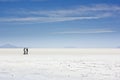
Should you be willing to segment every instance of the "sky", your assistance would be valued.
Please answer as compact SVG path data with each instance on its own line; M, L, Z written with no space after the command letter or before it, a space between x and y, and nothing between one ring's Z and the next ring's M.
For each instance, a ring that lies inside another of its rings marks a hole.
M0 45L9 44L10 44L22 47L45 48L96 48L115 48L120 46L120 0L0 0Z

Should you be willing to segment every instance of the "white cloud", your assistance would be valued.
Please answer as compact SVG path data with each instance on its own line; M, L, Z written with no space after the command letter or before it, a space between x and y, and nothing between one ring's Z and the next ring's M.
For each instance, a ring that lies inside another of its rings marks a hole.
M78 6L80 7L70 9L56 10L42 11L37 10L35 11L26 11L28 12L24 11L23 13L28 14L37 15L42 16L40 15L49 16L55 17L58 16L60 17L63 16L61 17L66 16L93 16L105 14L114 14L120 12L120 6L114 5L107 5L103 4L105 5L101 4L96 5L84 6Z
M24 22L22 23L27 22L55 22L68 21L79 20L92 19L98 19L102 17L97 16L99 17L95 16L97 17L34 17L20 18L4 18L0 19L0 22Z
M116 5L99 4L98 4L96 5L84 6L80 6L75 8L56 10L45 10L47 11L43 10L45 11L41 10L24 10L26 9L15 11L11 11L12 12L14 13L11 13L10 12L9 10L10 15L12 14L12 17L14 14L14 17L12 18L0 18L0 22L25 22L23 23L27 22L31 22L29 23L36 22L57 22L66 21L81 20L90 19L88 20L105 18L109 17L118 16L120 15L120 6ZM14 18L15 17L17 18Z
M106 33L110 33L117 32L112 30L106 29L96 29L98 30L92 29L94 30L90 29L89 30L85 30L75 31L66 31L58 32L54 32L54 34L95 34Z

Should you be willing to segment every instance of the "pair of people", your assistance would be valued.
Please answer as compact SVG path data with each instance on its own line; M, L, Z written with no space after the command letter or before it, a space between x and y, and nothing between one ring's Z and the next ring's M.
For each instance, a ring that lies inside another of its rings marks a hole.
M23 51L24 51L24 55L28 55L28 48L24 48Z

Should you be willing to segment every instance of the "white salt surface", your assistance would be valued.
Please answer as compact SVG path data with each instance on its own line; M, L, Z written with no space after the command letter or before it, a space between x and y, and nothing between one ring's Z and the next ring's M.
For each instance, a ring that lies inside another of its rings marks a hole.
M29 49L29 55L22 55L23 53L22 49L0 49L0 80L120 80L120 49Z

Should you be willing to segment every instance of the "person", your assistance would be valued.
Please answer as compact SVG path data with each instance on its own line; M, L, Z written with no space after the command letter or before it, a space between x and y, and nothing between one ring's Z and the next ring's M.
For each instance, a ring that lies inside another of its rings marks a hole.
M26 48L26 54L28 54L28 48Z
M24 48L23 51L24 51L24 55L27 55L28 53L28 48Z
M23 52L24 56L26 53L25 52L25 48L23 49L24 53Z

